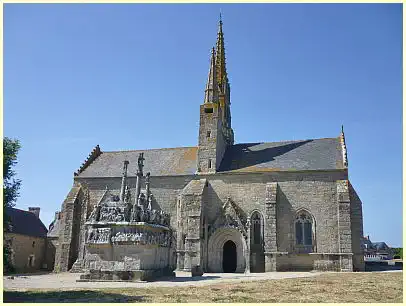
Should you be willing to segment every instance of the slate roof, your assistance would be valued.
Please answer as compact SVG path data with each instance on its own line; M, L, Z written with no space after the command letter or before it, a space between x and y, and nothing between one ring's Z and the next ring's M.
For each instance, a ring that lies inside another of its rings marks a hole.
M220 171L247 172L270 171L330 170L343 168L343 161L341 148L341 144L339 138L327 138L323 139L317 139L298 141L290 141L262 143L236 144L229 148L226 153L220 166Z
M385 250L389 248L387 244L384 242L374 242L376 243L372 243L372 245L375 249L379 251L380 250Z
M47 229L40 219L35 216L32 212L22 210L13 208L6 208L5 213L10 218L11 226L10 230L8 232L24 235L35 237L47 237Z
M59 237L59 233L61 225L60 219L56 219L50 224L49 229L49 231L47 235L49 237Z
M144 173L150 172L152 176L192 175L196 172L197 147L181 147L177 148L159 149L109 152L104 152L91 164L79 174L79 177L121 177L122 175L123 164L124 160L129 160L128 171L128 176L135 176L137 169L139 153L144 153Z
M320 170L344 169L340 137L335 138L313 139L312 140L236 144L227 149L218 172L248 172L281 171ZM78 177L122 177L123 160L129 160L128 176L135 176L139 152L144 152L144 173L151 172L151 176L163 176L192 175L196 173L197 147L181 147L177 148L143 150L104 152L93 161Z

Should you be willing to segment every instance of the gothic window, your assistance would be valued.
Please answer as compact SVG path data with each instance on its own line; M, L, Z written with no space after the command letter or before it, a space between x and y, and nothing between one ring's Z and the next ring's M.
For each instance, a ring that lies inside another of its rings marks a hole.
M208 161L208 168L211 169L212 167L212 162L210 158Z
M295 223L295 227L296 245L298 251L307 253L309 252L313 252L313 238L314 232L313 228L314 224L312 216L308 212L304 211L300 211L296 216Z
M251 217L251 243L261 245L262 243L262 224L263 226L262 218L261 214L258 212L254 212Z
M207 131L207 138L210 138L211 136L211 131Z

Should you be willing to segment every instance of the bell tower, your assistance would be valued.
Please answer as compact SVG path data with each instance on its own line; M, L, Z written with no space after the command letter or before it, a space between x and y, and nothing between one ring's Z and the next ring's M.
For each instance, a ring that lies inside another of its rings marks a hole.
M206 85L204 102L200 107L200 113L198 159L197 169L199 174L215 173L219 169L226 147L234 144L234 134L231 125L230 98L230 87L227 76L225 56L224 39L221 16L220 14L219 28L217 38L216 48L212 48L208 79Z

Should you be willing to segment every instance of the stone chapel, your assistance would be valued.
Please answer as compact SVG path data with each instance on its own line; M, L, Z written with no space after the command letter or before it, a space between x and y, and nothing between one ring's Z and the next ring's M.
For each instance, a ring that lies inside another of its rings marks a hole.
M86 227L90 219L95 220L95 211L105 223L143 220L132 211L141 205L150 218L152 212L161 211L160 223L170 229L163 243L170 252L165 260L172 270L190 271L194 266L198 266L205 272L224 272L235 273L298 270L363 271L364 267L362 244L363 230L362 203L349 180L346 143L343 128L337 137L276 142L248 143L234 143L234 133L231 123L230 87L226 65L223 25L220 17L216 46L212 50L208 77L203 100L199 108L200 118L197 146L146 150L116 151L104 151L97 145L82 165L74 174L73 185L62 205L61 211L54 223L55 258L54 271L82 271L90 257L87 241L96 237L90 237ZM117 236L113 239L107 232L101 232L103 242L107 245L124 238ZM127 259L133 255L122 243L120 251Z

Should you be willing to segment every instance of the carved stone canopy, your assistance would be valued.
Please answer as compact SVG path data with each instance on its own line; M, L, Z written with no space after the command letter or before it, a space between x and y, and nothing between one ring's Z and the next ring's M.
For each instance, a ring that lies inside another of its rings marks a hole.
M222 213L218 217L211 228L210 233L214 232L217 229L223 227L232 227L237 229L247 238L247 230L246 226L247 218L244 213L239 206L228 197L225 203L222 208Z

